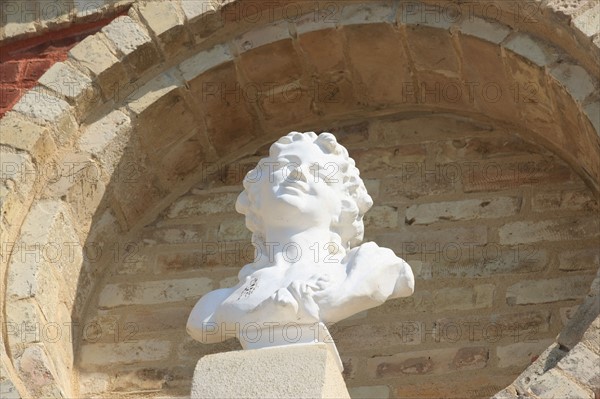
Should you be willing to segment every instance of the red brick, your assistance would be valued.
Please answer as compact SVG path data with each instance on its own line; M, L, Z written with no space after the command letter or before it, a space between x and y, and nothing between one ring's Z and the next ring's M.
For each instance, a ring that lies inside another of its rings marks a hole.
M11 83L18 82L19 80L21 61L8 61L0 64L0 83Z
M32 59L27 62L23 76L23 80L28 81L37 81L52 65L55 61L48 59Z
M4 113L12 108L12 107L18 100L21 96L21 89L12 85L4 85L4 84L0 86L1 95L0 96L0 112Z

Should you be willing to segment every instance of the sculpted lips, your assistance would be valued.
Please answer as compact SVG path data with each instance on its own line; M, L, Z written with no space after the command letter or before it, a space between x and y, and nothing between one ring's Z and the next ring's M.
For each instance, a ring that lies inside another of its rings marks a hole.
M308 193L309 192L309 188L307 183L298 180L292 179L287 179L280 183L280 187L283 189L295 189L304 193Z

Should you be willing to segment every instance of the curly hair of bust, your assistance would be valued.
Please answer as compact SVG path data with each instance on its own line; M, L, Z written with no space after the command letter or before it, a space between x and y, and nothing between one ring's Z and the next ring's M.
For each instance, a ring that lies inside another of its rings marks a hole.
M302 133L298 132L292 132L281 138L270 147L269 157L261 159L255 168L249 172L243 182L244 190L237 199L236 210L246 216L246 225L253 234L252 241L259 247L264 247L264 229L263 222L259 214L254 211L258 193L255 176L265 169L265 162L276 159L283 146L299 141L309 142L316 146L336 164L339 175L342 179L342 188L339 193L341 197L342 208L339 215L334 215L331 227L333 236L335 234L346 251L361 243L364 235L363 215L369 210L373 203L360 176L353 159L349 157L348 152L345 147L338 143L334 135L326 132L318 135L313 132Z

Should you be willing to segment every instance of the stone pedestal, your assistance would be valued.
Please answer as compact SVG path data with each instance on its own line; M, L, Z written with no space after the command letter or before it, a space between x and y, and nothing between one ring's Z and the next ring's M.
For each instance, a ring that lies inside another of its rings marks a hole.
M190 399L211 398L322 398L350 399L334 355L324 343L292 345L222 353L205 356L198 362L194 374Z

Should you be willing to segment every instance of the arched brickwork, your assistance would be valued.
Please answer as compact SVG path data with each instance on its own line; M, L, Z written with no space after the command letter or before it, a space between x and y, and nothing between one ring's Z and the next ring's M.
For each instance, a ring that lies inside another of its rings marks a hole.
M103 243L126 243L180 196L203 180L203 166L215 161L226 165L255 152L289 130L307 130L408 113L449 114L501 127L545 148L564 160L597 196L600 171L597 115L598 83L595 77L599 53L587 25L570 25L568 16L538 2L489 2L488 7L465 10L454 1L441 7L434 2L381 1L364 4L344 2L252 2L252 8L237 1L203 2L176 1L134 4L129 12L73 48L65 62L55 64L0 122L4 157L15 167L2 173L15 183L5 185L2 219L2 252L3 310L9 322L3 326L3 362L21 394L71 397L79 394L81 382L77 374L79 340L48 339L8 329L24 322L73 326L83 320L90 302L107 283L116 252L119 261L128 254L128 248L96 246ZM145 361L135 355L124 349L123 358ZM150 358L164 350L158 345L149 349ZM200 289L203 282L199 279L186 289ZM26 257L38 254L44 255L32 263Z

